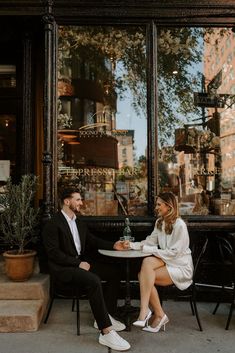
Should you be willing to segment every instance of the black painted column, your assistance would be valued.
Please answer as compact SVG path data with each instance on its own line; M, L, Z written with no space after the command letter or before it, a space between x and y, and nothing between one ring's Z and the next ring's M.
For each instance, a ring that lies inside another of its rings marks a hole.
M147 28L147 105L148 127L148 195L149 213L154 215L155 201L155 197L158 190L157 179L158 172L157 153L156 155L157 147L157 82L157 54L156 36L157 36L155 23L152 21Z
M48 0L46 3L46 12L43 17L45 40L45 47L44 66L45 70L44 85L44 108L43 115L44 113L43 121L44 143L43 160L42 158L43 168L43 212L42 219L45 221L50 218L53 210L53 189L52 184L53 180L52 176L53 162L53 155L52 151L53 141L53 130L54 124L53 124L55 108L54 108L55 86L54 74L55 70L55 59L54 61L55 53L55 21L52 12L53 0Z

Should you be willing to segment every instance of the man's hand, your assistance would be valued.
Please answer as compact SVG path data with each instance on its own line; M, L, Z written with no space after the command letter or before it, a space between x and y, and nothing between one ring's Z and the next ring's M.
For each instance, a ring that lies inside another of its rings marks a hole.
M87 271L89 271L90 267L90 264L87 262L82 262L79 264L79 268L83 269Z
M115 242L113 248L116 250L126 250L130 249L130 245L129 241L122 241L118 240L120 241Z

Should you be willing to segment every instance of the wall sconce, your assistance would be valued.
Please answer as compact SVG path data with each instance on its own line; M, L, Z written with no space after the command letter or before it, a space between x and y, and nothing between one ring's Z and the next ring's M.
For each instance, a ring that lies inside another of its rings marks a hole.
M81 143L78 141L69 141L68 144L71 145L78 145Z

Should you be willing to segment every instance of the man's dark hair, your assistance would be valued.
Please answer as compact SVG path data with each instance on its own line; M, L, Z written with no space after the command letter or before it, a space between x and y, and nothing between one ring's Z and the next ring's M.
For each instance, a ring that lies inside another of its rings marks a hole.
M69 188L62 189L60 192L59 198L62 205L64 201L67 198L71 198L74 193L80 193L80 190L77 188L73 187L69 187Z

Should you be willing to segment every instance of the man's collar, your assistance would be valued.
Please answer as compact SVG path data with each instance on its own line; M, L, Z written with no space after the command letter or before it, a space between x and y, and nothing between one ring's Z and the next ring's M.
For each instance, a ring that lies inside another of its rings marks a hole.
M77 218L75 214L74 214L72 218L68 216L66 212L62 209L61 210L62 215L63 214L67 221L75 221L76 219Z

